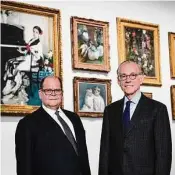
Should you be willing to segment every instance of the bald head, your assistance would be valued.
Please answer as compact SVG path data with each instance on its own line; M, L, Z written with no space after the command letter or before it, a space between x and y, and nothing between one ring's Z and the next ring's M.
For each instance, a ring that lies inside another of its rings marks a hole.
M40 85L40 89L42 89L45 81L47 79L56 79L60 82L61 88L62 90L62 81L59 77L52 75L45 77L41 80Z
M121 72L121 69L124 65L129 64L133 65L135 67L136 71L141 72L142 74L142 69L140 65L135 62L130 60L125 60L127 61L123 61L119 66L117 70L117 74L118 76Z

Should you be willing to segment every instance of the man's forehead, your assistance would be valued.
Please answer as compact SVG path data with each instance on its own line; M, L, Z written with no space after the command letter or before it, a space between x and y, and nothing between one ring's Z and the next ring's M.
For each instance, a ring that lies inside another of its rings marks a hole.
M54 84L60 84L60 80L59 82L58 78L54 77L50 77L46 78L43 84L45 87L45 85L50 86Z
M122 64L120 68L120 73L123 72L139 72L140 70L139 64L138 66L136 63L132 62L127 62L123 64Z

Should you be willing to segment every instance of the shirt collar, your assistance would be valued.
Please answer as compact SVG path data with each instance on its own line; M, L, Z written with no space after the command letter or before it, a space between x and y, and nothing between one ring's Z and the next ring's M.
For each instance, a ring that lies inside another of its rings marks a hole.
M139 89L131 100L133 102L131 103L137 104L141 97L141 93ZM124 100L124 104L126 104L127 100L128 101L130 100L125 96Z
M43 104L42 105L43 109L49 114L52 116L55 114L56 110L51 109L47 107ZM57 111L62 112L61 108L59 107Z

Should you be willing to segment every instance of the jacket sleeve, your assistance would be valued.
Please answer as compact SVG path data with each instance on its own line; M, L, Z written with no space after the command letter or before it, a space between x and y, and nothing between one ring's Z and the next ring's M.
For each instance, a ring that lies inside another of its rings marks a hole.
M172 148L171 133L169 120L168 113L167 109L165 105L163 105L157 110L159 110L157 115L156 118L154 131L155 139L155 150L156 154L155 169L155 175L170 175L171 166L172 156Z
M105 107L103 118L102 130L101 137L100 149L99 162L99 175L108 175L108 167L109 151L109 133L110 135L109 130L109 120L107 112L107 110Z
M15 135L15 146L16 152L17 170L17 175L32 175L32 165L31 167L32 161L32 148L31 133L29 129L26 124L26 121L22 119L23 120L20 120L17 126L16 132Z

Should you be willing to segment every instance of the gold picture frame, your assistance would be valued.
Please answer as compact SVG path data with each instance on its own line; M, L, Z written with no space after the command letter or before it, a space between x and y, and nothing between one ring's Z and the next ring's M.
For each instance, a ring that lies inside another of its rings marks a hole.
M77 17L72 17L71 20L71 29L72 51L72 60L73 64L72 65L73 69L89 70L96 71L109 72L110 70L109 46L109 23L107 22L94 20L92 19L88 19Z
M143 92L143 94L147 97L151 99L153 98L153 94L149 92Z
M111 80L104 79L90 78L74 77L73 83L74 85L74 111L81 117L102 117L103 115L104 110L105 106L111 103Z
M0 108L1 114L6 116L11 115L24 115L32 112L36 110L41 104L38 94L40 80L46 76L53 74L62 77L61 43L61 39L60 10L44 7L32 5L26 3L7 1L1 1L1 32L3 33L1 43L1 76L1 89L1 104ZM23 64L27 59L27 57L30 61L28 70L27 68L28 63ZM35 59L39 59L34 64L33 62Z
M143 84L144 85L156 86L160 86L162 85L161 81L160 66L160 53L159 32L159 25L143 22L132 20L121 18L117 18L116 20L117 24L118 42L119 63L120 63L126 60L131 60L136 62L141 65L144 75L145 73L145 78Z
M168 33L169 37L169 47L170 61L170 68L171 78L175 78L175 33L170 32Z
M175 121L175 85L172 85L171 88L170 92L171 90L171 98L172 112L172 117Z

